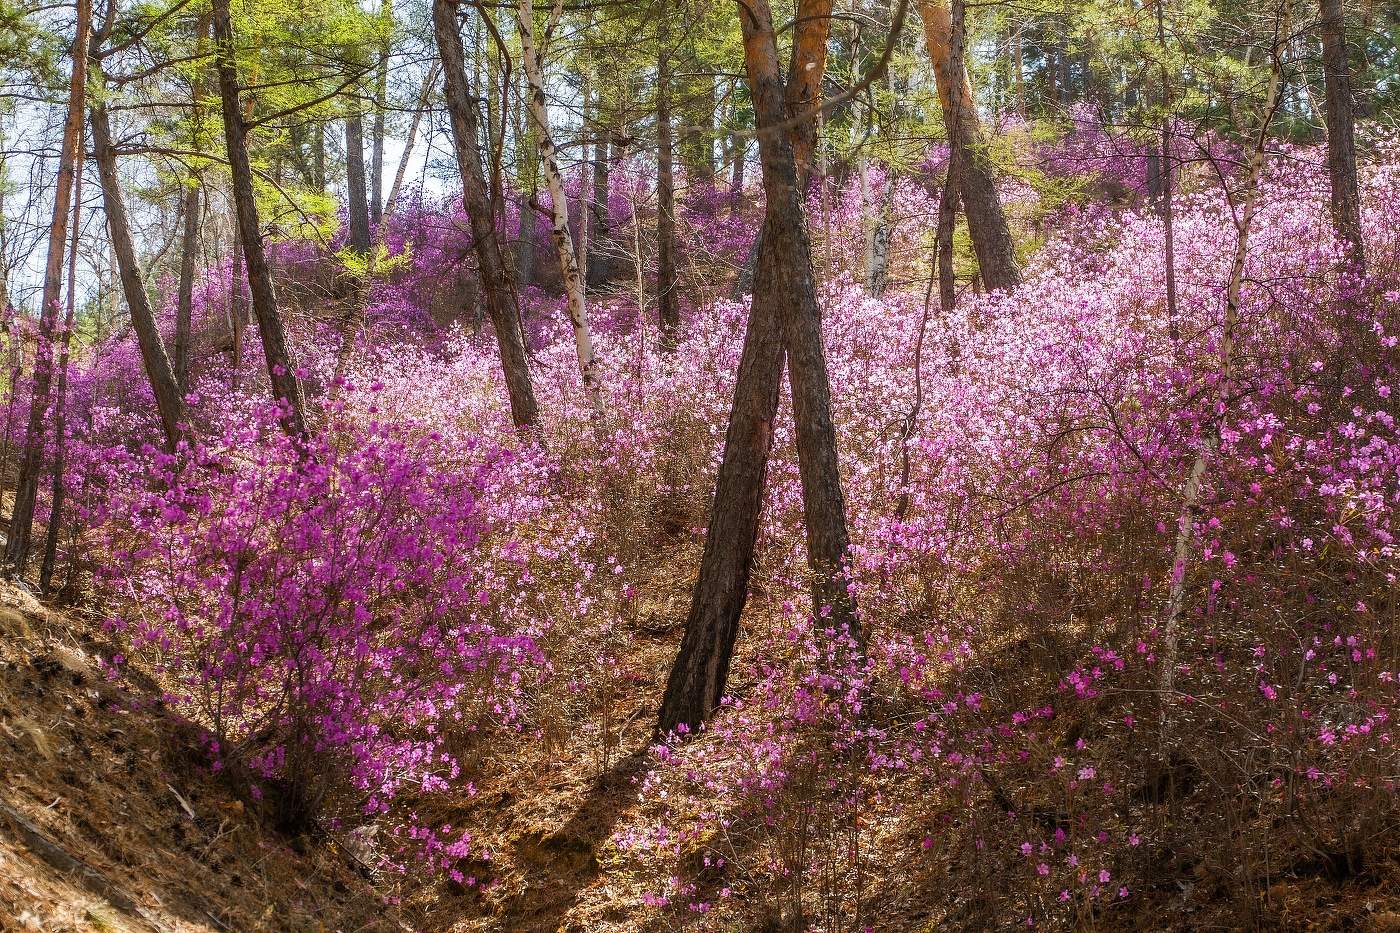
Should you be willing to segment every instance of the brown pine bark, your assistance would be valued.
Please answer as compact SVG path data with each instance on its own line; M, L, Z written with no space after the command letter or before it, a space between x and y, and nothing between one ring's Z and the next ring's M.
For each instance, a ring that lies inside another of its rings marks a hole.
M788 358L810 565L813 575L813 609L839 630L843 626L859 640L860 628L844 578L848 541L821 327L803 205L803 175L796 156L805 132L759 134L766 205L749 323L701 567L684 636L661 706L657 730L664 733L683 725L693 729L711 713L722 697L747 591L785 352ZM789 112L768 0L737 0L745 45L745 63L759 128L783 124ZM795 52L824 62L825 48L819 51L798 42ZM808 75L820 69L794 59L788 73Z
M38 341L27 427L20 459L14 503L5 554L6 563L15 574L23 574L31 545L33 518L46 431L45 426L52 400L53 353L76 164L82 148L88 47L91 30L91 6L89 0L77 0L75 38L73 43L68 108L62 139L42 291Z
M278 307L274 286L263 245L257 207L252 182L253 174L247 148L247 128L240 104L236 57L229 0L212 0L213 31L216 45L218 81L235 213L254 314L257 321L273 393L284 408L280 421L290 435L301 437L307 433L302 392Z
M173 368L167 355L145 284L136 251L118 172L109 119L105 105L99 104L92 107L90 112L94 149L110 239L117 263L119 276L144 365L156 402L157 410L168 449L174 452L184 431L185 415L182 397Z
M1348 59L1342 0L1320 0L1319 30L1322 41L1326 104L1325 112L1328 152L1328 168L1331 186L1330 210L1337 235L1346 244L1349 260L1362 272L1365 267L1357 165L1354 136L1355 110Z
M496 335L514 424L518 429L538 424L539 412L530 378L514 292L507 274L487 185L478 139L478 115L468 87L463 46L457 24L455 7L451 0L434 0L432 10L434 35L443 67L445 96L450 119L454 151L462 178L464 204L470 221L481 289Z
M992 167L986 156L986 148L964 59L964 32L961 0L952 0L950 7L939 0L919 0L918 4L924 28L927 47L934 66L936 84L951 148L959 156L959 192L983 283L990 289L1012 289L1020 283L1020 272L1016 261L1014 245L996 188Z
M822 92L833 4L832 0L799 0L796 11L793 45L785 89L782 93L788 118L810 112L822 103ZM818 136L818 121L806 120L791 129L788 134L798 180L804 189L813 169ZM747 15L741 10L741 17Z

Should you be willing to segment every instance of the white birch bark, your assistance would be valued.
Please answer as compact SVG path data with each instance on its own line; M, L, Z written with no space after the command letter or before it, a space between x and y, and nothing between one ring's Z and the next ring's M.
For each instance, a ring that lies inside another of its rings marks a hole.
M567 312L574 335L583 384L591 405L598 413L603 411L599 366L594 352L587 316L585 291L569 226L568 208L555 145L550 131L540 57L534 40L533 27L534 13L532 0L519 0L516 10L518 30L522 49L522 66L528 84L527 109L535 130L543 171L551 198L552 218L552 236L558 252L561 274L567 298ZM562 0L555 0L549 19L548 33L562 16Z
M1179 653L1180 619L1184 607L1185 581L1192 552L1195 525L1200 512L1204 478L1219 448L1222 424L1228 406L1235 365L1235 347L1242 287L1252 226L1258 209L1258 191L1263 168L1268 129L1278 103L1280 79L1278 52L1275 48L1263 119L1251 157L1245 181L1244 199L1235 220L1237 238L1227 289L1219 360L1215 419L1190 468L1177 521L1172 570L1162 626L1163 644L1158 688L1163 704L1163 742L1168 736L1169 711Z

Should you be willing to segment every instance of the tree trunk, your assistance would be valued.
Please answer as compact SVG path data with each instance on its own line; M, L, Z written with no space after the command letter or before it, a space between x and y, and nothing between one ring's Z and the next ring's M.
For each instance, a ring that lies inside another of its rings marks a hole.
M1365 270L1357 164L1354 137L1355 120L1342 0L1320 0L1320 22L1325 80L1328 168L1331 186L1331 212L1336 233L1345 245L1349 259L1359 272Z
M196 175L191 181L184 198L184 224L178 285L176 324L173 343L173 365L177 386L182 399L189 390L189 359L193 309L193 296L202 218L202 179ZM204 93L203 68L192 81L191 96L193 100L191 146L197 152L203 145L203 110L201 103ZM207 18L201 17L196 24L196 47L202 51L208 28Z
M895 175L892 167L887 167L885 183L867 242L865 280L867 292L874 297L882 297L887 287L889 250L895 188Z
M939 0L919 0L927 48L933 61L937 88L950 141L950 149L959 153L959 190L982 280L989 289L1013 289L1021 282L1015 255L1014 245L995 185L963 57L963 8L961 0L952 0L951 9Z
M798 0L794 27L793 48L783 95L787 118L809 112L821 104L833 0ZM798 182L804 192L812 170L816 150L819 122L815 119L803 121L788 132ZM767 7L767 0L762 0L759 6ZM741 8L740 17L748 15Z
M51 403L53 367L53 342L59 308L68 225L71 211L75 168L82 148L88 47L91 28L91 8L89 0L76 0L76 28L73 46L68 108L62 139L42 291L38 342L35 358L32 392L5 555L6 562L16 574L22 575L29 555L34 511L45 438L45 424Z
M376 226L381 222L384 206L383 193L387 105L387 85L390 51L390 36L394 23L391 0L381 0L380 12L381 26L385 31L376 68L375 95L375 111L372 123L371 136L372 155L369 200L369 222Z
M264 248L252 180L253 174L247 148L247 128L240 109L236 54L228 0L212 0L213 28L217 50L218 76L222 114L232 185L232 195L254 313L257 321L273 393L283 407L280 421L285 431L297 438L307 434L302 390L286 337Z
M449 112L454 152L462 179L464 204L471 228L480 286L496 334L513 422L518 429L538 424L539 412L529 373L516 299L506 271L478 143L478 114L468 88L463 49L452 0L434 0L432 10L434 35L443 68L446 106Z
M813 574L813 610L831 626L861 638L854 603L844 582L848 544L817 298L804 214L800 172L793 142L783 133L759 134L767 205L748 329L702 563L680 652L671 671L658 722L658 731L695 727L715 708L723 692L747 590L785 352L788 357L810 564ZM738 0L749 82L759 127L781 124L788 113L768 0ZM798 42L789 74L812 74L798 58L816 51Z
M174 452L184 431L185 416L182 397L173 368L167 355L143 279L131 231L117 166L109 119L105 104L92 106L90 113L94 147L111 245L116 258L120 279L145 369L152 389L168 449Z
M669 34L666 11L663 7L658 9L657 20L659 26L657 76L657 191L658 205L657 228L657 283L656 288L661 348L672 351L677 344L680 322L677 290L675 256L675 199L673 165L673 131L671 117L671 88Z
M370 248L370 223L365 168L363 152L364 146L362 117L357 104L345 120L345 141L347 157L347 208L349 227L348 243L352 250L362 256L367 254Z
M521 48L522 65L528 85L527 103L539 149L541 166L551 198L553 240L558 254L560 270L567 301L567 312L573 332L584 389L595 411L602 412L603 404L599 367L594 351L588 322L584 287L569 227L568 205L548 117L540 55L533 39L533 0L519 0L516 10ZM552 25L562 16L562 0L556 0L549 19Z
M83 160L78 158L75 168L72 225L69 248L65 312L60 344L57 387L54 405L54 461L51 473L51 497L39 578L40 592L49 593L56 556L57 543L62 517L65 494L64 471L66 443L67 392L72 334L75 321L78 241L81 227Z

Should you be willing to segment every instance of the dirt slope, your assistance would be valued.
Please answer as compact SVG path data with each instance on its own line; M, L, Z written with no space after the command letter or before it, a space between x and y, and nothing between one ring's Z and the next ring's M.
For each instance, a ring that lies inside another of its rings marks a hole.
M160 709L158 701L109 684L101 673L102 635L99 628L45 609L26 591L0 584L0 930L250 931L255 930L398 930L418 927L386 906L350 857L324 842L306 846L279 833L211 774L191 729Z

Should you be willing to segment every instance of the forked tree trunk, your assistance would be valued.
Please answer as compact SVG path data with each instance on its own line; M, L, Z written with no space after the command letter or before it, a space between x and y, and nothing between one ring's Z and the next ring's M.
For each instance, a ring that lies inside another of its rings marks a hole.
M455 5L449 0L434 0L432 10L434 35L443 69L446 105L448 109L455 157L462 179L464 204L471 228L481 290L496 334L513 422L518 429L538 424L539 410L531 382L515 296L508 277L488 190L485 172L478 144L478 114L468 86L463 48L456 18Z
M675 257L675 199L673 161L673 130L671 116L670 36L667 26L667 12L664 6L658 9L657 20L659 25L657 75L657 192L658 204L657 227L657 283L656 287L660 341L661 347L667 351L674 350L678 340L680 324Z
M1361 226L1360 200L1354 134L1355 117L1345 31L1343 0L1320 0L1320 19L1326 98L1325 114L1328 151L1328 168L1331 186L1331 212L1336 233L1346 246L1348 257L1360 272L1365 270L1365 260Z
M844 581L848 543L817 297L803 207L802 181L792 141L783 133L760 133L760 151L767 205L749 324L701 567L682 644L669 678L658 721L658 732L669 732L682 725L692 729L713 711L723 694L747 590L778 397L784 353L788 355L810 567L813 573L813 610L838 631L844 627L857 640L861 635L853 601ZM788 113L768 0L737 0L745 45L745 60L759 128L782 124ZM790 73L814 72L795 60Z
M285 431L295 437L306 437L305 408L301 386L287 341L264 248L252 180L253 174L247 148L247 128L240 108L236 53L228 0L212 0L213 28L216 46L218 79L227 155L230 169L234 207L254 313L258 326L273 393L283 407L281 422Z
M91 30L91 8L89 0L77 0L75 37L73 45L68 108L62 139L42 290L39 330L27 427L20 459L14 503L5 554L6 564L17 574L22 575L29 555L33 521L45 436L45 427L52 400L53 343L59 309L68 226L71 212L75 167L82 148L88 49Z
M519 0L516 10L523 70L528 83L527 108L536 136L542 169L551 198L552 231L567 301L566 308L573 334L585 393L595 411L602 412L603 406L599 364L595 355L588 321L584 286L569 227L569 211L555 145L549 123L540 57L533 35L534 14L532 0ZM549 19L551 27L562 17L562 0L556 0Z
M963 8L961 0L951 0L951 7L938 0L918 0L927 47L934 66L936 84L951 149L960 153L960 194L982 281L990 289L1012 289L1021 282L1013 242L995 184L964 60Z
M157 410L168 449L174 452L185 429L185 415L182 397L173 368L168 358L140 268L117 168L116 157L106 105L100 104L92 107L90 113L94 147L111 245L116 258L119 276L144 365L156 402Z

